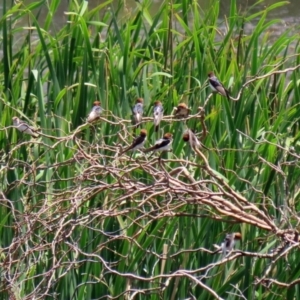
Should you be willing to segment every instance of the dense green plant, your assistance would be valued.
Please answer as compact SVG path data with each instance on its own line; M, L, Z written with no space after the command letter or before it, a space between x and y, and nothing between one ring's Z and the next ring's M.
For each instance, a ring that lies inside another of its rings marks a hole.
M1 37L0 92L1 125L0 130L1 187L0 196L0 299L162 299L292 299L298 297L299 203L298 163L299 155L299 52L298 37L291 29L276 37L269 37L272 26L280 21L267 18L270 11L288 4L284 0L268 7L260 7L262 0L243 12L239 12L235 1L231 1L230 12L219 29L219 1L214 1L204 14L195 0L163 1L154 16L150 14L151 1L138 1L132 11L120 3L117 7L109 0L92 9L86 1L70 1L69 9L64 14L66 22L59 29L53 26L53 18L60 8L60 0L34 2L25 5L22 1L3 4L3 14L0 20ZM168 131L174 135L173 152L162 155L161 159L138 152L118 157L121 148L129 144L138 132L131 124L131 110L137 97L144 97L145 114L142 125L148 132L147 147ZM207 85L207 75L212 69L228 88L236 102L212 94ZM220 253L213 253L228 232L242 232L242 240L233 252L223 259ZM14 115L40 129L40 137L36 139L17 131L12 125ZM152 110L155 99L163 102L165 117L157 134L153 131ZM86 124L86 117L96 99L100 100L105 111L98 123ZM186 128L194 129L206 148L194 149L181 138ZM191 107L191 115L185 120L173 119L171 112L181 101ZM250 22L256 24L251 34L245 30ZM199 107L205 110L204 122Z

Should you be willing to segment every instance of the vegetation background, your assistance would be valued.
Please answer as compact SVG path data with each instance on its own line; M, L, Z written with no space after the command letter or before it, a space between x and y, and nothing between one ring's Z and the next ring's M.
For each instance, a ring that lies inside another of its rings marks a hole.
M204 15L195 0L163 1L155 17L149 13L150 0L137 1L134 15L118 18L122 5L115 9L108 1L90 10L87 1L70 1L70 9L64 13L69 21L58 31L50 31L60 0L26 3L3 1L3 14L0 20L2 57L0 67L0 106L1 116L0 139L0 299L9 299L296 299L300 298L299 221L299 68L299 35L288 29L276 38L272 38L272 26L280 21L267 19L269 12L289 2L279 2L254 13L255 6L240 14L235 0L231 1L230 14L224 18L225 30L218 29L219 5L218 0ZM120 150L131 142L136 133L130 121L132 107L137 97L145 98L145 117L142 125L148 132L147 147L169 130L174 136L173 151L163 155L162 160L139 153L117 157ZM213 70L237 100L230 102L218 95L212 95L207 85L207 73ZM241 232L243 238L234 251L223 258L220 253L214 253L228 232ZM20 133L12 125L13 115L41 129L40 137L35 139ZM153 130L152 106L155 99L163 102L166 116L157 135ZM182 134L187 127L196 131L206 148L194 149L182 141ZM84 122L96 98L100 100L105 111L99 122L89 125ZM186 120L175 120L170 116L174 106L181 102L188 103L192 115ZM49 11L43 23L37 21L41 8L47 6ZM258 20L252 33L243 31L247 24ZM205 121L201 122L199 107L205 110ZM19 24L26 19L27 26Z

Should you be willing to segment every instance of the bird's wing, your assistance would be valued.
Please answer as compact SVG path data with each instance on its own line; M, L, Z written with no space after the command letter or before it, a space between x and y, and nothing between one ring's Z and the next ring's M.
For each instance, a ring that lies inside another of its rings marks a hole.
M132 149L133 148L141 144L145 141L146 137L143 136L139 136L133 141L132 145Z
M222 85L217 78L212 79L211 77L209 80L209 81L212 86L217 89L217 87L224 87Z
M170 140L168 139L161 139L157 141L154 146L155 146L156 149L161 148L162 148L170 143Z
M156 141L154 145L155 147L156 145L159 146L163 143L164 139L160 139Z

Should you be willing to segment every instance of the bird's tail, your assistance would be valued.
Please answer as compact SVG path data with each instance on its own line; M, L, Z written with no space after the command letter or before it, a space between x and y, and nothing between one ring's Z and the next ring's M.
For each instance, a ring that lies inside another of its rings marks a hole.
M127 152L128 151L133 147L129 146L127 147L119 153L119 157L120 156Z
M143 150L144 153L147 153L153 151L155 148L155 146L153 146L149 148Z
M34 130L35 129L31 129L30 132L26 131L23 132L28 133L34 138L38 138L39 136L39 134L38 129Z
M226 96L228 100L231 100L230 94L228 90L226 88L225 90Z

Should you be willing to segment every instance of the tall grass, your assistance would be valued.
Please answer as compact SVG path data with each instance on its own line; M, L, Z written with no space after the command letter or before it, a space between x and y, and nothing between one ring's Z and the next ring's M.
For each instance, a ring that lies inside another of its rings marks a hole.
M292 299L298 296L299 263L297 257L298 244L299 176L299 53L298 36L288 30L271 41L269 32L279 20L269 20L268 12L289 4L283 1L253 13L255 7L240 14L235 1L231 1L230 12L225 21L226 27L219 28L219 2L215 1L204 13L195 1L163 1L155 16L150 13L151 1L139 1L132 13L122 15L122 1L116 8L110 0L92 9L86 1L72 1L66 13L66 25L57 31L52 30L53 19L61 1L39 1L26 5L22 2L4 3L0 24L2 57L0 67L0 107L1 113L0 144L1 164L0 241L1 299L206 299ZM147 147L169 130L174 136L173 151L163 155L161 160L138 152L117 157L117 153L129 143L138 132L131 124L131 110L137 97L144 97L145 113L142 125L148 132ZM238 101L230 101L218 95L212 95L207 85L207 73L213 70ZM213 253L228 232L242 232L242 241L237 243L236 250L223 260L220 253ZM13 115L41 129L37 140L17 131L11 124ZM163 102L165 116L158 134L153 131L152 108L155 99ZM187 127L195 130L205 147L198 151L182 141L182 134ZM86 124L85 120L96 98L100 100L105 111L98 123ZM175 120L170 116L174 107L184 101L191 109L191 116L186 120ZM205 125L209 134L200 136L204 128L198 113L199 106L205 108ZM252 33L245 32L246 24L258 20ZM48 11L46 20L39 19L40 11L46 7Z

